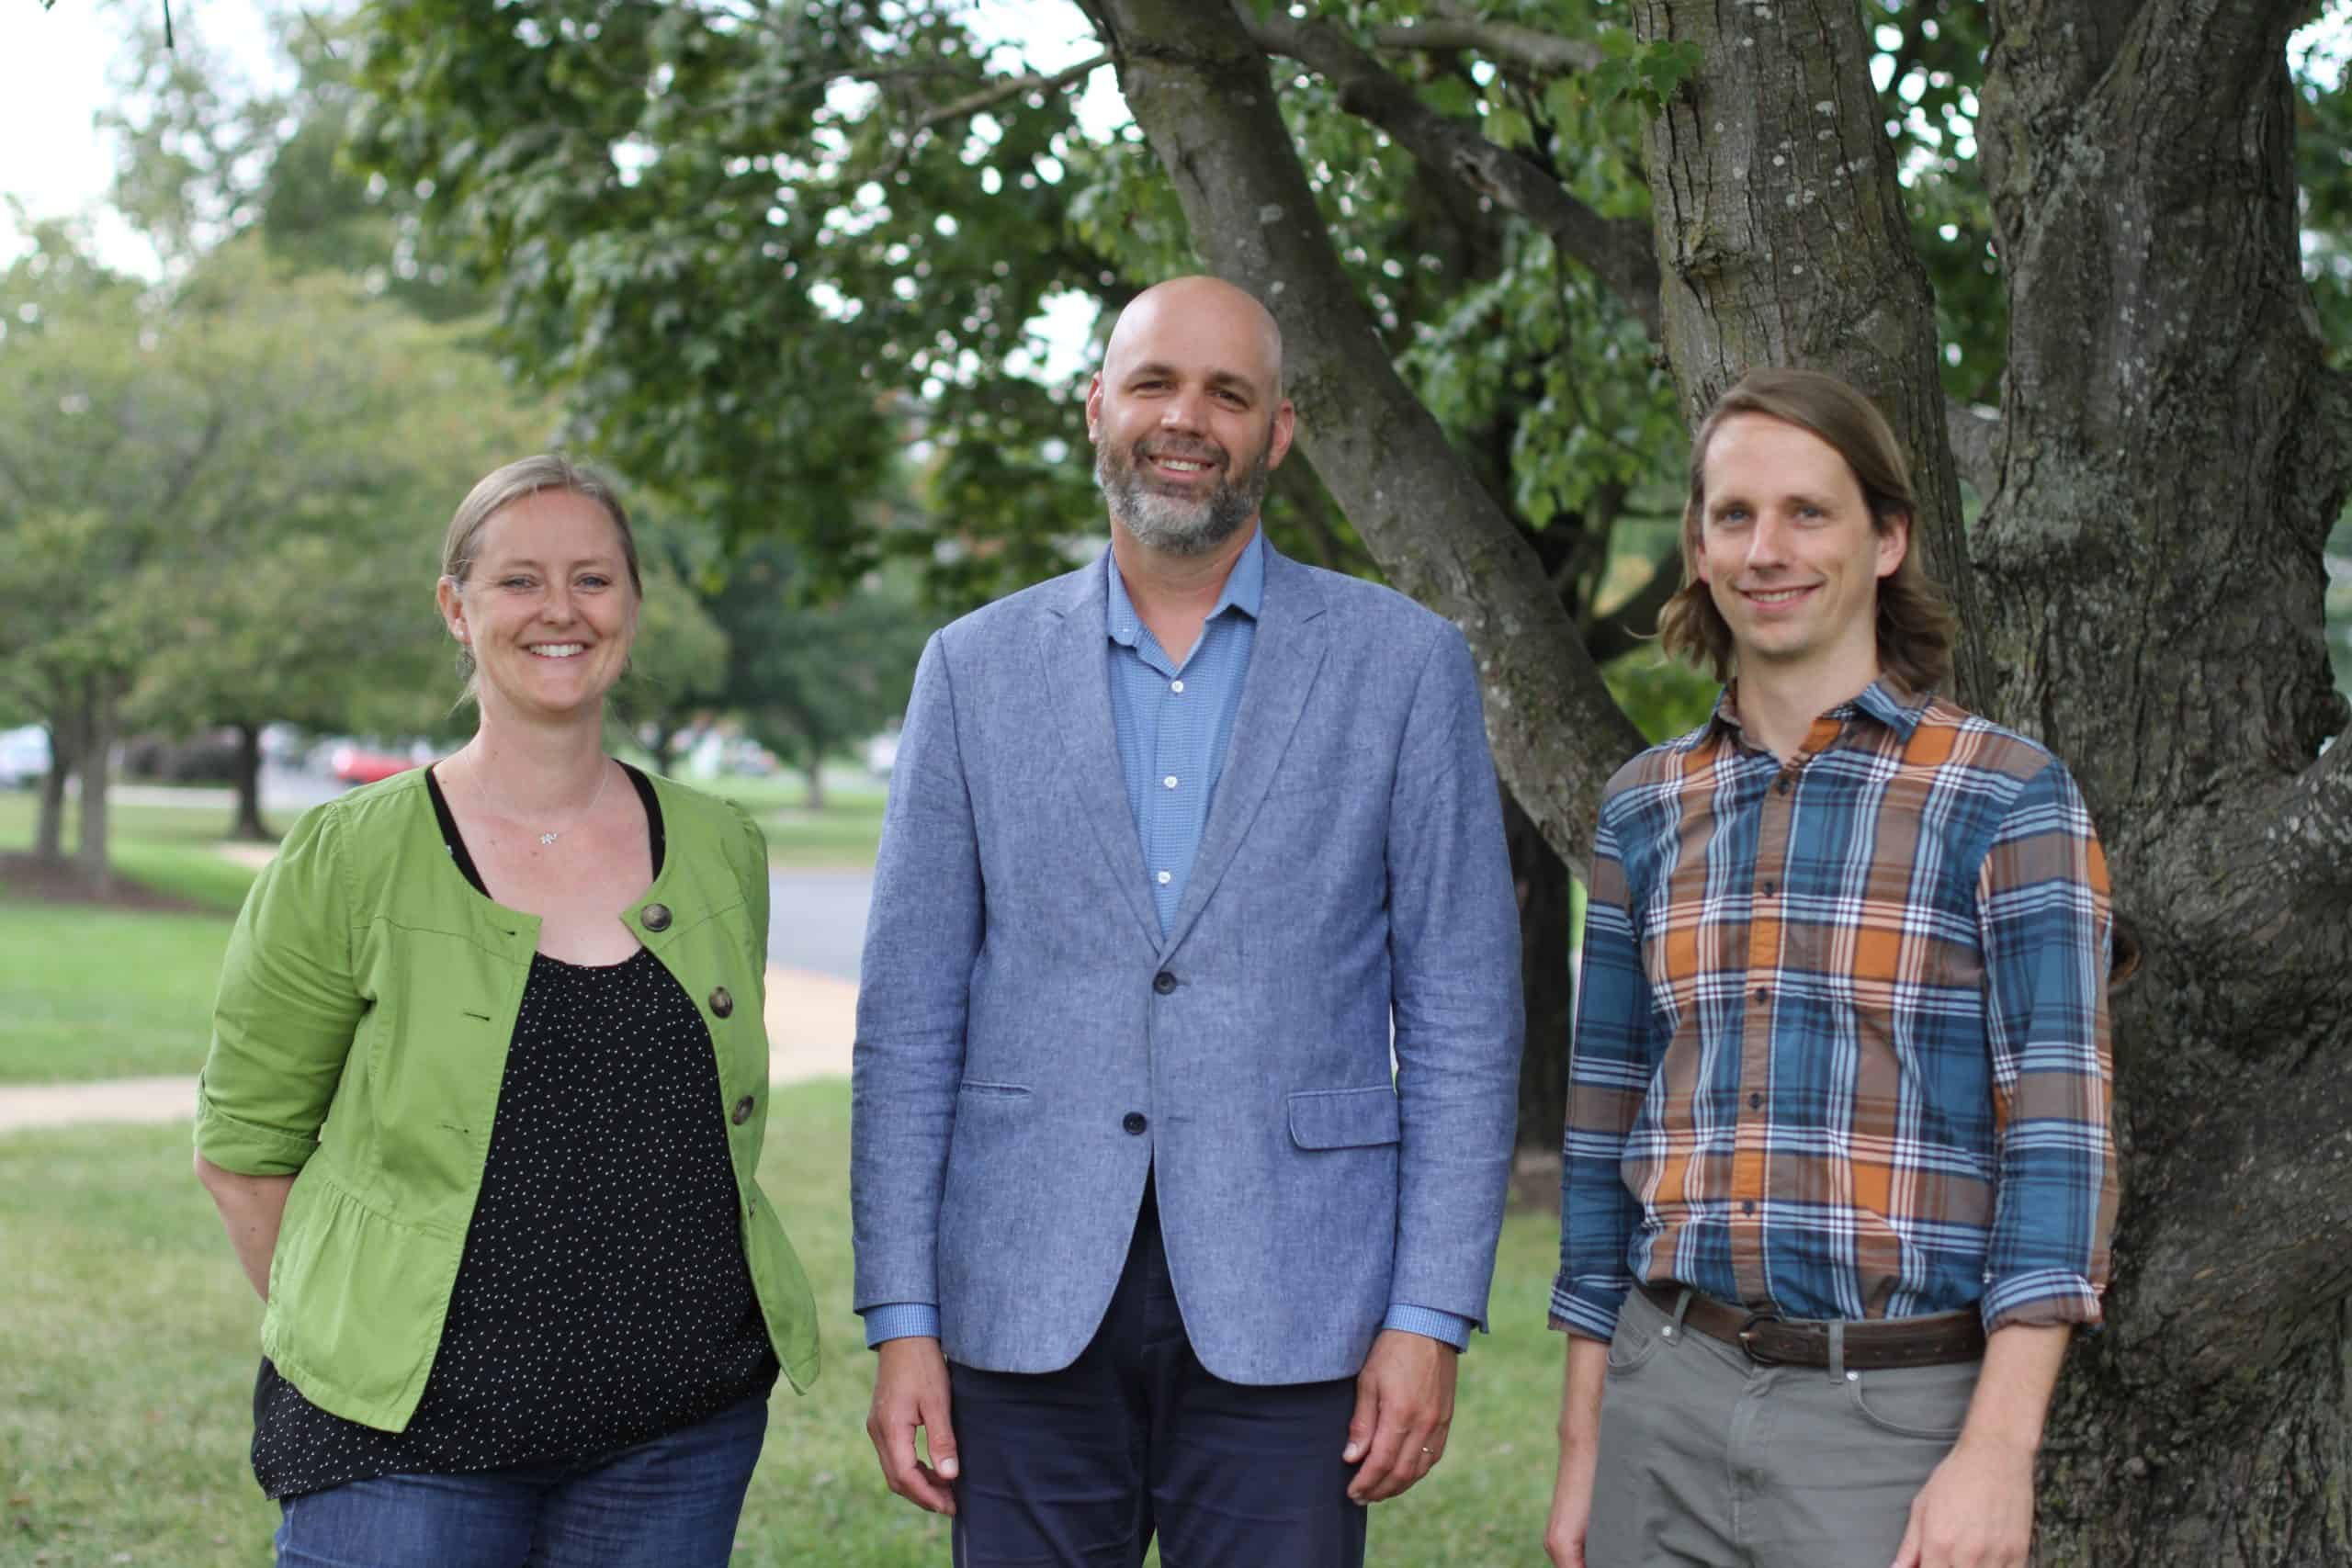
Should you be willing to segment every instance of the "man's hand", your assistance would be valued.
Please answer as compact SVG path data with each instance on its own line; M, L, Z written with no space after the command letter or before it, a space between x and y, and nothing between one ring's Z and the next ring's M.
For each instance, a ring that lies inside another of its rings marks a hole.
M1607 1344L1573 1334L1567 1335L1560 1427L1560 1459L1544 1544L1553 1568L1585 1568L1585 1544L1589 1522L1599 1453L1600 1412L1605 1385Z
M2034 1518L2034 1451L1994 1438L1973 1439L1964 1435L1933 1472L1912 1504L1907 1528L1893 1568L2020 1568L2027 1561Z
M1347 1492L1351 1500L1363 1505L1399 1495L1424 1476L1442 1456L1453 1409L1458 1354L1452 1346L1413 1332L1387 1329L1379 1334L1358 1378L1358 1396L1342 1460L1361 1465Z
M877 1348L876 1380L866 1428L890 1490L931 1512L952 1515L956 1511L953 1485L959 1472L956 1443L950 1419L950 1387L946 1364L938 1339L927 1336L888 1339ZM925 1464L917 1455L916 1430L925 1431L931 1463Z

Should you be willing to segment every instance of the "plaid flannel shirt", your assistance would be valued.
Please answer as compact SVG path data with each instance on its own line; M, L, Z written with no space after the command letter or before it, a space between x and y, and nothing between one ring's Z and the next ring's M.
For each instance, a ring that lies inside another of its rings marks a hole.
M1641 754L1611 782L1600 813L1589 901L1565 1142L1562 1267L1551 1299L1554 1327L1607 1339L1633 1280L1670 1281L1790 1318L1863 1320L1979 1307L1987 1325L2098 1322L2117 1199L2106 977L2111 923L2104 856L2070 774L2043 749L1941 700L1911 696L1883 680L1816 720L1791 764L1743 741L1731 690L1702 729Z

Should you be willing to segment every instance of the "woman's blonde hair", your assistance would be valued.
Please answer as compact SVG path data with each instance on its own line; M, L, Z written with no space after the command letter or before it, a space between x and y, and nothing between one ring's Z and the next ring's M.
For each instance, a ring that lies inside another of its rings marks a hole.
M1859 484L1877 532L1916 527L1916 500L1903 452L1888 423L1870 400L1842 379L1821 372L1793 368L1754 369L1718 399L1693 437L1682 533L1683 584L1660 613L1658 629L1665 650L1711 669L1718 682L1731 679L1736 651L1732 633L1697 571L1698 544L1705 509L1705 455L1713 434L1727 419L1743 414L1761 414L1809 431L1840 454ZM1876 583L1876 643L1881 671L1914 693L1924 694L1947 685L1951 678L1955 622L1941 592L1921 566L1917 549L1907 547L1896 571Z
M457 508L444 537L441 576L463 593L478 552L480 536L490 519L507 506L534 494L552 491L576 494L597 504L615 525L633 592L641 601L643 592L639 553L626 509L612 480L598 469L558 454L538 454L503 466L480 479ZM456 659L463 687L459 705L478 696L478 680L470 649L460 647Z

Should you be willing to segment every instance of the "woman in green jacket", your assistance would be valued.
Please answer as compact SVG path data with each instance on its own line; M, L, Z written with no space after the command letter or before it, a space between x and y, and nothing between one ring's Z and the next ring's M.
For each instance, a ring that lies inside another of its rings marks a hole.
M502 468L477 485L451 521L437 593L481 723L456 754L306 812L249 897L230 943L199 1097L196 1163L265 1307L253 1462L265 1491L281 1502L280 1565L346 1568L690 1568L726 1562L778 1371L799 1389L816 1371L813 1307L801 1269L755 1178L769 1083L763 1006L768 873L762 833L739 808L608 759L601 750L605 694L627 666L642 586L626 513L607 481L557 457Z

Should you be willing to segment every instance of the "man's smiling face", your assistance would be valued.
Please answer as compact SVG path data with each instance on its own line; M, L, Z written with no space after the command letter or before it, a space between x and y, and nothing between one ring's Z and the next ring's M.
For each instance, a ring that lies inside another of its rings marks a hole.
M1704 508L1692 541L1694 568L1730 629L1741 669L1857 663L1866 679L1875 669L1877 584L1899 567L1907 544L1907 519L1878 526L1851 468L1836 449L1808 430L1766 415L1747 413L1727 419L1713 433L1702 457Z
M1115 331L1087 401L1089 434L1096 447L1095 473L1114 517L1145 547L1174 556L1212 551L1256 516L1272 472L1287 452L1292 434L1292 409L1280 396L1280 344L1262 310L1244 293L1212 279L1184 279L1149 291L1128 307Z

